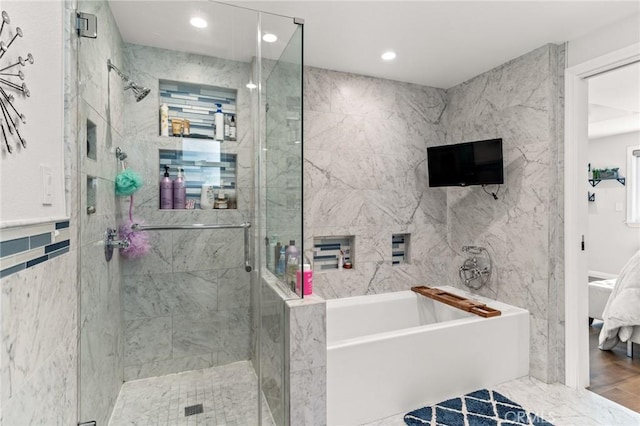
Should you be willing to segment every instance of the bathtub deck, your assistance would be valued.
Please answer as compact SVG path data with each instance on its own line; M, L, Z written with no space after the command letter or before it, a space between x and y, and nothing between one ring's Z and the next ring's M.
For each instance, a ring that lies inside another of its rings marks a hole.
M600 426L605 425L628 426L635 426L640 424L640 414L626 408L587 390L576 391L560 384L546 384L533 378L525 377L498 385L492 388L557 426ZM404 426L403 417L405 413L402 413L369 423L362 426Z

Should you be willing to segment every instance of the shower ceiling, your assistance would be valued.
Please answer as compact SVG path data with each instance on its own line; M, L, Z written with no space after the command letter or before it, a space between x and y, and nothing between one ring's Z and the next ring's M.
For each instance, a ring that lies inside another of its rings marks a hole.
M640 2L634 1L359 1L240 1L230 3L265 11L304 18L305 22L305 63L313 66L444 88L448 88L547 43L560 43L578 38L605 26L640 13ZM228 58L226 49L233 48L233 59L244 60L254 55L255 16L240 13L240 9L215 7L219 24L209 25L208 32L200 33L188 23L190 10L208 7L212 4L205 1L125 1L111 0L112 10L125 41ZM264 56L277 58L284 45L262 43ZM289 35L279 36L275 21L266 16L262 29L278 34L280 41L289 39ZM397 53L397 59L391 62L381 61L380 54L390 49ZM228 32L233 34L233 46L215 46L216 41L230 39L220 35ZM217 25L221 25L224 32L216 34Z

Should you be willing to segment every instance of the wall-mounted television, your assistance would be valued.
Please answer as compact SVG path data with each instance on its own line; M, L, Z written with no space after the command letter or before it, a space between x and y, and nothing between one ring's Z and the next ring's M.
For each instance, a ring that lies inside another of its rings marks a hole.
M502 138L431 147L427 148L429 186L433 187L499 184L504 184L503 168Z

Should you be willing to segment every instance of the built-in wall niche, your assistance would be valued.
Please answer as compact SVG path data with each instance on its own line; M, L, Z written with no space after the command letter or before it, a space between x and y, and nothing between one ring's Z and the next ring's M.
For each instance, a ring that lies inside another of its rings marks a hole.
M347 269L353 268L354 262L354 254L353 250L354 244L354 236L329 236L325 237L314 237L313 260L314 271L321 272L330 270Z
M392 234L392 264L395 265L406 263L409 263L409 250L410 234Z
M86 156L91 159L97 160L97 126L90 120L86 120Z
M183 150L159 149L159 176L158 183L164 176L166 165L169 169L170 179L175 181L179 170L183 170L186 190L186 209L237 209L237 154L220 152L220 142L206 141L195 141L191 143L183 142Z
M211 139L233 141L237 139L237 124L236 108L237 90L228 88L183 82L159 80L160 104L159 134L168 136L185 137L200 139ZM216 121L217 104L221 105L222 120ZM221 126L219 130L215 126ZM163 110L166 103L166 110ZM168 114L164 118L163 114Z

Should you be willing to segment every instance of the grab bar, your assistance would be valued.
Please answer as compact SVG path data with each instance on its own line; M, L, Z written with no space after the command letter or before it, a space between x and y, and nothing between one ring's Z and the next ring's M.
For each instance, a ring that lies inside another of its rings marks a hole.
M251 222L247 222L238 225L222 224L202 224L180 225L142 225L135 223L131 225L131 230L137 232L143 231L166 230L191 230L214 229L238 229L242 228L244 231L244 263L246 272L252 272L252 267L249 260L249 229L251 226Z

